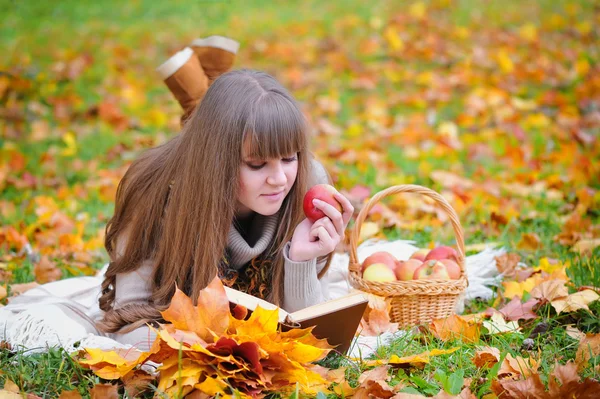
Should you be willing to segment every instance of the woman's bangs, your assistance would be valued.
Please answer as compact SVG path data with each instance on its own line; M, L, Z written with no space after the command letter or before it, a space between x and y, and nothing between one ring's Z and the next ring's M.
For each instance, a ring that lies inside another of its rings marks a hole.
M297 107L281 95L271 93L258 101L255 109L246 127L244 134L244 139L246 146L246 156L255 159L267 159L282 158L296 153L305 149L306 145L306 124L303 116Z

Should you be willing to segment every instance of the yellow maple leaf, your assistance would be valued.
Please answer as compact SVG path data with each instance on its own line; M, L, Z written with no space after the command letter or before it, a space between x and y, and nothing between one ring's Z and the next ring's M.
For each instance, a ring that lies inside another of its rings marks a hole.
M539 284L543 280L539 274L536 274L532 276L521 282L513 281L507 281L502 283L504 287L504 298L512 298L515 296L522 297L525 292L531 292L533 288Z
M528 23L524 25L519 29L519 36L524 39L528 41L533 41L537 40L538 35L536 26L532 23Z
M570 295L568 297L552 301L551 304L559 315L562 312L573 312L582 309L589 310L587 305L592 302L596 301L600 297L595 291L587 289Z
M396 28L392 26L388 26L385 30L383 34L384 37L388 43L391 49L395 51L401 51L405 48L404 43L398 32Z
M120 378L126 375L138 365L148 358L151 352L142 352L135 350L125 350L119 349L111 351L105 351L95 348L85 348L86 353L85 358L80 360L79 363L93 370L95 374L102 378L111 380Z
M408 356L400 357L394 354L387 360L381 359L363 361L363 364L370 366L378 366L388 364L397 367L411 366L413 367L422 368L429 363L431 357L453 353L460 348L458 347L448 349L435 349L417 354Z
M501 50L496 54L496 58L499 66L501 70L505 73L512 73L514 70L514 64L512 60L508 54L505 50Z
M409 8L409 14L413 17L417 19L422 19L425 17L427 9L426 10L426 5L424 2L420 1L419 2L413 3Z
M67 133L63 135L62 139L65 145L65 148L61 151L61 155L68 157L77 155L78 148L75 134L71 132L67 132Z

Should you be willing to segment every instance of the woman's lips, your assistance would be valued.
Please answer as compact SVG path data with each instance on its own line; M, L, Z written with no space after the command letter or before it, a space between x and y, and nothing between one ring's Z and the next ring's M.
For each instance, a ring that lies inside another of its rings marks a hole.
M269 200L271 200L275 201L280 199L283 195L284 191L280 191L280 192L272 194L263 194L262 196Z

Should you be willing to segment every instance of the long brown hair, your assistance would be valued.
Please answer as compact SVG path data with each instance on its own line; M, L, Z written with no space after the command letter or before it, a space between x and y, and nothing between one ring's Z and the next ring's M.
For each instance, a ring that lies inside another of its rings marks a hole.
M100 308L106 312L98 327L107 332L127 332L147 323L162 319L159 312L169 305L176 286L183 289L195 301L201 291L214 277L225 252L229 230L235 217L243 143L250 143L250 155L259 159L279 158L298 152L298 172L296 180L278 213L279 222L273 241L265 252L273 261L273 288L270 300L279 306L283 297L284 266L283 246L291 239L294 229L303 220L302 203L303 195L311 184L310 161L306 121L298 105L292 97L274 78L263 72L239 70L224 74L213 83L180 134L161 146L148 150L130 166L118 187L114 214L106 226L105 246L111 260L103 281ZM148 303L114 307L116 274L132 272L149 259L155 265L151 281L152 294ZM117 241L126 236L124 249L117 254Z

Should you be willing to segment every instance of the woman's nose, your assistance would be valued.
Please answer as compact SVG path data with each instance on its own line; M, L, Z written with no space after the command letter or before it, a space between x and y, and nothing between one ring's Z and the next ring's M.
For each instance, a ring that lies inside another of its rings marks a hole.
M286 184L287 180L285 173L284 168L281 162L277 162L272 168L267 179L267 183L271 185L277 186L281 186Z

